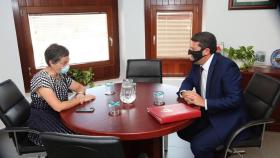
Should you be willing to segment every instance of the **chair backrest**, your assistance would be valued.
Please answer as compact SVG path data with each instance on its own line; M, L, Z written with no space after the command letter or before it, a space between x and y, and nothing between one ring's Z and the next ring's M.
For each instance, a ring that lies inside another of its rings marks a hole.
M158 83L162 83L162 65L160 60L156 60L140 59L129 59L127 61L126 78L131 78L135 81L133 82L143 82Z
M124 154L120 140L116 137L106 136L91 136L79 135L67 134L48 132L41 132L40 137L45 147L47 152L48 158L96 158L124 158Z
M21 126L24 125L30 114L30 105L28 101L25 98L17 87L13 82L12 80L8 79L0 84L0 117L2 121L5 125L7 127Z
M279 103L280 95L280 81L276 79L266 75L259 73L255 73L249 82L247 87L244 92L244 97L248 111L252 119L256 120L261 119L266 119L270 117L273 111L278 104Z

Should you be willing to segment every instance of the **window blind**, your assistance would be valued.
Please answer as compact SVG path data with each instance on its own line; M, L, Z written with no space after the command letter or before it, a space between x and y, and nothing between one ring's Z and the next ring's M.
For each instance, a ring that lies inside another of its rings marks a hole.
M193 17L193 13L190 11L181 11L179 12L157 12L157 22L156 20L157 28L156 26L157 31L156 40L157 58L187 58L187 53L185 52L189 49L190 45L190 41L192 34Z

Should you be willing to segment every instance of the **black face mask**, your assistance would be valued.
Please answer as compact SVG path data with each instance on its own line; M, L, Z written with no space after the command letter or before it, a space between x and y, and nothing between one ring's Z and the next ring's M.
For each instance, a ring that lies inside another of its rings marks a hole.
M203 50L198 51L189 50L188 53L190 56L191 54L194 60L193 62L196 62L205 56L203 56L203 51L205 49L201 49Z

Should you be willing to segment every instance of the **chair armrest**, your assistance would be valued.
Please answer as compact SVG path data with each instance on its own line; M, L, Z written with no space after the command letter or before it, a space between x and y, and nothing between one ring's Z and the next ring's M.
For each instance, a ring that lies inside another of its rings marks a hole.
M270 118L269 119L255 120L249 122L242 126L240 129L244 128L245 129L246 129L253 126L265 124L269 123L273 123L276 121L274 119Z
M0 129L0 133L13 133L22 132L33 133L38 134L41 132L28 128L30 127L5 127L7 128Z
M264 125L268 123L272 123L276 121L273 119L264 119L260 120L254 120L247 123L243 125L241 126L243 127L241 127L236 130L235 131L230 137L227 142L226 147L227 148L225 148L227 152L227 150L230 146L234 139L243 131L253 126Z
M250 121L247 123L243 125L239 129L235 130L235 131L230 138L230 139L234 140L235 136L236 138L240 133L246 129L247 129L253 126L264 125L264 124L276 122L275 121L274 119L263 119L261 120L256 120Z
M16 133L24 132L27 133L33 133L38 134L41 132L28 128L30 127L5 127L7 128L0 129L0 134L5 133L13 133L14 136L15 146L18 152L20 153L20 148L18 143L18 139Z

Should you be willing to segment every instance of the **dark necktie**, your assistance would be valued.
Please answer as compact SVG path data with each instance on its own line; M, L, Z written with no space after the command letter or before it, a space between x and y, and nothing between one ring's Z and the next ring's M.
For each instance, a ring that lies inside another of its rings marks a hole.
M202 66L200 66L200 77L202 74L203 70L204 70Z
M199 78L200 80L199 85L200 87L199 86L200 90L201 95L202 93L201 87L202 81L202 74L203 70L204 70L202 66L200 66L200 69L199 74L200 72L199 76L200 74Z

